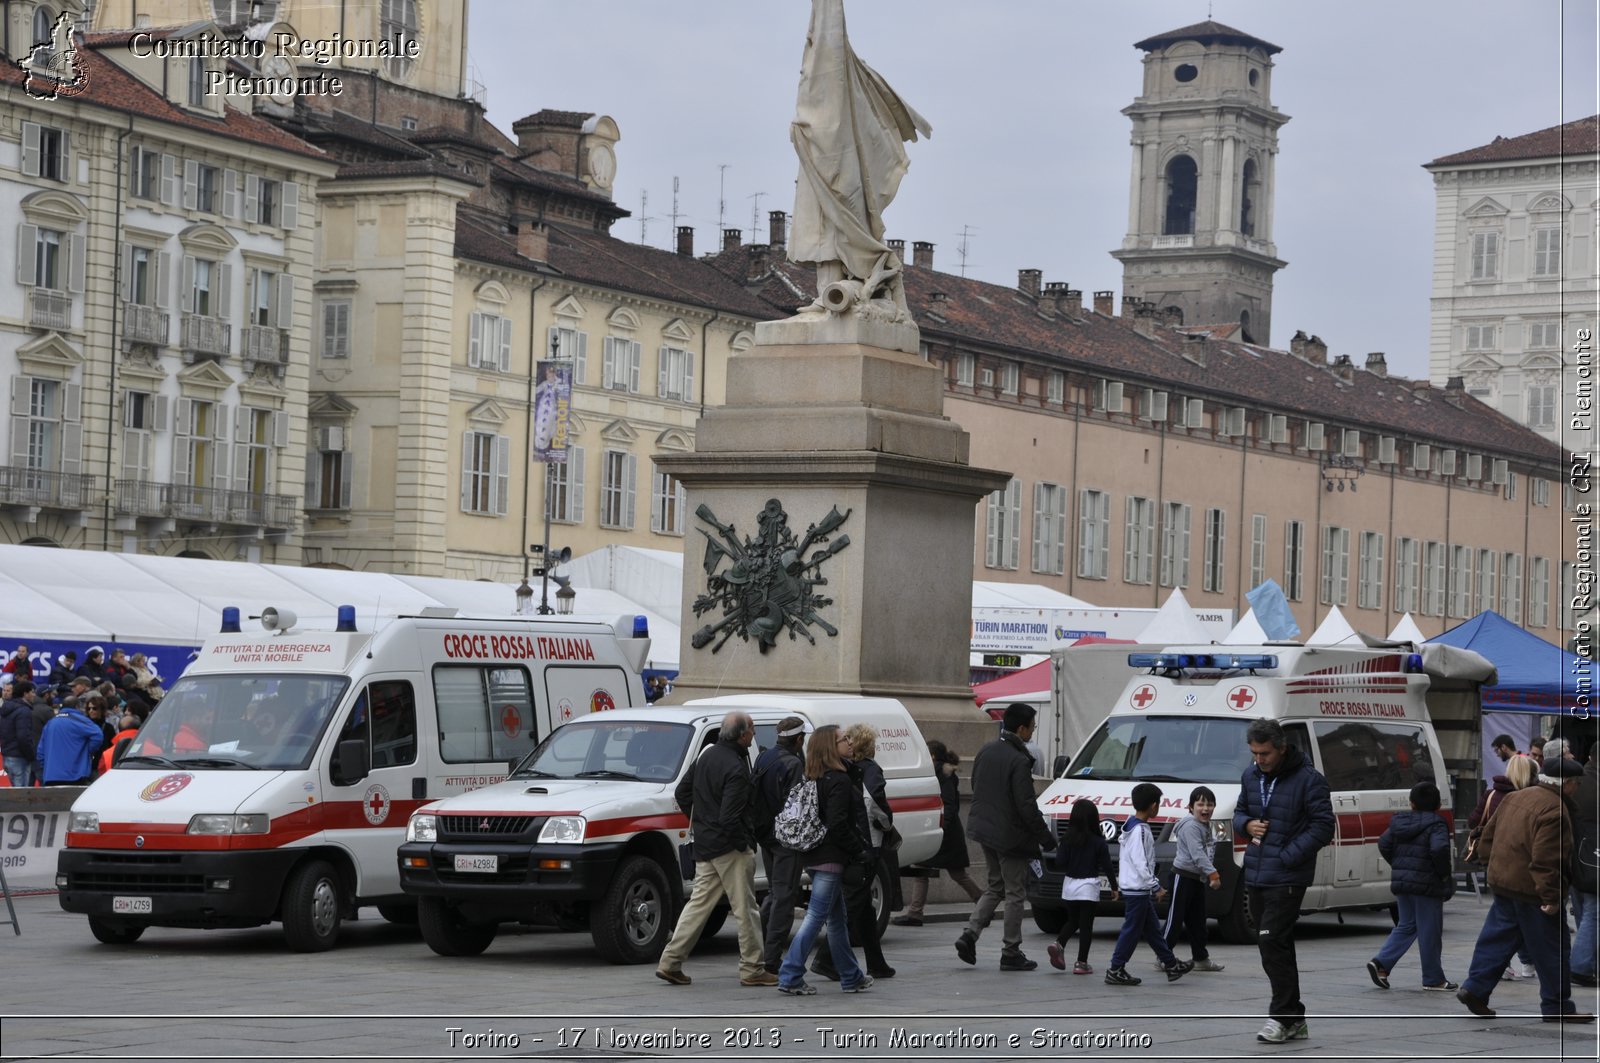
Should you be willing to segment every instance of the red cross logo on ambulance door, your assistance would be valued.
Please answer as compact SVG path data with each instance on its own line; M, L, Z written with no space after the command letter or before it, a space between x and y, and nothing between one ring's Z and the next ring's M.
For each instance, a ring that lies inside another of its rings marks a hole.
M568 721L572 719L574 714L574 710L571 702L566 699L562 699L559 704L561 717L563 721Z
M1240 685L1232 689L1226 699L1229 706L1235 711L1246 711L1256 702L1257 696L1253 688L1247 685Z
M1150 706L1156 698L1156 690L1152 685L1144 684L1137 688L1130 697L1130 702L1134 708L1142 710Z
M591 694L590 705L591 712L601 712L615 709L615 702L609 692L603 689L597 689Z
M391 804L386 788L380 785L375 784L366 791L362 803L362 810L367 821L374 825L380 825L385 821L390 810Z
M515 738L521 729L521 721L520 714L515 706L509 704L503 707L500 719L501 728L507 737Z

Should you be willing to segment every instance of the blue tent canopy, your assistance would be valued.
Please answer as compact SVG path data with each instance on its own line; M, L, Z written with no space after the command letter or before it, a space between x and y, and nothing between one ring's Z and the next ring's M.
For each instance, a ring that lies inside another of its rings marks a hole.
M1474 650L1492 662L1498 669L1499 682L1481 689L1483 710L1589 717L1594 708L1595 663L1556 646L1524 630L1493 611L1487 611L1428 641Z

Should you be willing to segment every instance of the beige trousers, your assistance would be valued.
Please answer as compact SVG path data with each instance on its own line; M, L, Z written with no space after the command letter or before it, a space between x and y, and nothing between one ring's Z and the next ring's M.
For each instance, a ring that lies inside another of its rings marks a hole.
M765 971L762 961L763 938L754 887L756 854L752 851L736 851L723 854L711 860L697 861L692 891L658 963L660 970L679 970L688 954L693 949L710 914L720 899L726 894L737 927L740 951L740 978L751 978Z

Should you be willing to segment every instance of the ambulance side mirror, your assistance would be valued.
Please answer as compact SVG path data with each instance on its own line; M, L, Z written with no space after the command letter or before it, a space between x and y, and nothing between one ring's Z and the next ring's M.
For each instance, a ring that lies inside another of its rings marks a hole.
M336 759L333 765L331 775L336 785L351 785L364 779L370 773L370 760L368 746L364 739L356 738L341 741L336 748Z
M134 739L131 737L126 737L116 742L113 748L112 759L113 766L120 762L126 754L132 744Z
M1053 764L1053 778L1061 778L1065 773L1070 764L1071 759L1069 755L1061 754L1055 757Z

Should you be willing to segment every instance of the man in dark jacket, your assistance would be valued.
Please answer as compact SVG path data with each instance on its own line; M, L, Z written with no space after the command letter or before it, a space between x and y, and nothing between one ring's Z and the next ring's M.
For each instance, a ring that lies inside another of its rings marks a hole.
M1284 728L1274 720L1256 720L1245 733L1254 763L1241 776L1241 791L1234 818L1234 833L1248 838L1243 868L1249 903L1257 928L1261 963L1271 986L1270 1017L1256 1038L1270 1044L1309 1037L1299 985L1294 933L1301 902L1314 877L1318 851L1332 840L1336 829L1328 783L1298 750L1288 748Z
M692 979L680 969L716 905L726 895L738 929L741 985L776 986L779 979L763 966L761 925L754 890L755 846L750 816L751 780L748 750L755 733L752 717L736 711L725 716L716 742L703 751L674 791L678 806L690 817L696 858L693 891L659 960L655 976L675 985L688 985Z
M1591 746L1575 798L1577 843L1575 857L1575 881L1572 892L1577 909L1577 928L1572 947L1571 981L1579 986L1593 987L1600 983L1600 957L1597 953L1597 918L1600 914L1600 821L1600 762L1600 743Z
M34 724L32 702L35 697L33 684L26 680L16 680L11 685L11 696L0 702L0 755L12 787L30 787L36 782L35 763L37 755L37 730Z
M1025 889L1030 863L1039 858L1042 848L1055 846L1055 836L1039 810L1032 782L1032 757L1024 746L1033 734L1036 711L1031 705L1015 703L1005 709L1001 735L978 752L972 767L972 805L968 820L968 833L983 849L987 866L987 885L955 947L963 963L976 964L975 942L1004 898L1003 947L999 968L1004 971L1029 971L1038 966L1021 952Z
M760 754L755 765L756 804L760 810L757 827L769 892L761 907L761 916L765 930L764 969L776 975L781 967L798 899L803 855L783 846L772 834L772 821L782 809L791 789L803 778L804 764L801 754L806 730L805 720L792 715L779 722L775 744Z
M53 687L64 693L71 680L75 674L77 666L77 655L75 651L66 651L58 659L49 676L49 684Z
M1539 978L1541 1014L1545 1022L1593 1022L1594 1014L1578 1011L1571 996L1569 942L1564 927L1563 904L1569 888L1573 823L1567 806L1577 790L1583 768L1571 759L1552 757L1544 762L1537 782L1508 796L1486 826L1477 847L1487 864L1487 881L1493 900L1475 947L1468 974L1456 996L1474 1015L1494 1017L1488 1001L1520 941L1531 957Z
M76 670L75 676L89 679L93 686L105 681L105 669L103 651L97 648L88 651L85 661Z

